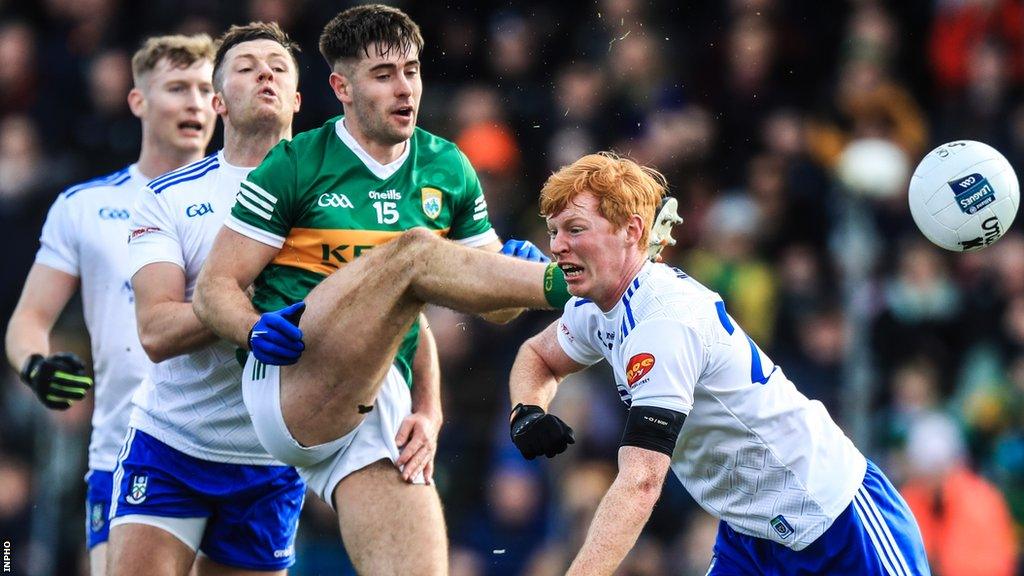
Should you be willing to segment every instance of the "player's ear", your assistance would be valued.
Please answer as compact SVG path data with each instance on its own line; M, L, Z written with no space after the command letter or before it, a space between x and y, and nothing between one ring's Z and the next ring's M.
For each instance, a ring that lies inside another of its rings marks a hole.
M141 90L137 87L133 87L128 94L127 98L127 102L133 115L139 118L143 116L146 104L145 97Z
M295 95L295 101L294 112L299 112L301 105L302 100L300 92L296 92Z
M351 84L347 76L346 76L336 71L331 73L329 79L329 83L337 99L344 104L349 104L352 102L351 89Z
M642 235L644 230L644 221L639 214L632 214L627 221L625 226L626 238L627 244L639 244Z
M227 109L222 92L215 92L212 99L212 105L214 112L218 115L227 115Z

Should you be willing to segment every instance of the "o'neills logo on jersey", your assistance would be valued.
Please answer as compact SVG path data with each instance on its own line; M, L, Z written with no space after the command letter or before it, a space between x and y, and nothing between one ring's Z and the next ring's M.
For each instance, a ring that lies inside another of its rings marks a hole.
M403 199L401 193L394 189L390 189L385 191L368 191L368 198L374 200L390 200L395 201Z
M426 216L432 219L436 219L441 214L443 193L438 189L426 187L421 189L422 207Z
M655 357L649 353L640 353L632 357L627 364L626 375L629 387L633 387L642 377L649 373L655 364Z

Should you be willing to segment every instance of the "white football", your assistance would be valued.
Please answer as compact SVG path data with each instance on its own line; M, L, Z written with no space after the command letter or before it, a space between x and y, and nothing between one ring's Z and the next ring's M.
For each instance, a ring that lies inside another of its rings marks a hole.
M928 153L913 172L909 188L909 204L912 216L919 229L933 243L948 250L960 252L979 250L993 243L1008 230L1016 215L1019 203L1019 183L1012 167L1005 157L993 148L983 143L965 140L946 143Z

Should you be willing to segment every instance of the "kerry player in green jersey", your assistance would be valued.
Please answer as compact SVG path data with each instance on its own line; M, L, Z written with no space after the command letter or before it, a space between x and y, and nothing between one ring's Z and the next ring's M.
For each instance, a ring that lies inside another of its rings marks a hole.
M396 445L397 427L410 408L408 383L417 317L426 301L478 314L498 310L496 317L511 318L509 308L560 306L566 295L560 271L525 259L542 260L544 255L527 243L511 241L504 248L488 222L486 204L473 168L453 144L414 127L422 90L418 57L423 43L418 27L402 11L382 6L362 6L342 12L325 27L320 48L331 67L330 84L346 114L272 149L261 165L242 182L234 208L214 244L197 284L194 305L198 316L219 335L251 350L243 375L243 395L261 442L274 457L296 466L312 488L337 509L342 536L358 572L369 574L443 574L447 569L447 543L440 503L434 487L408 483L432 452L420 449L410 461L401 459ZM244 293L251 284L256 289L252 301ZM498 250L523 258L500 256Z

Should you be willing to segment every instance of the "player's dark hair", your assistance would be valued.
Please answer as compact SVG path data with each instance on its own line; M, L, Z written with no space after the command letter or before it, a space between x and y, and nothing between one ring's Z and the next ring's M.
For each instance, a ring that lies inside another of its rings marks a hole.
M375 48L379 56L386 56L393 52L402 54L415 45L418 53L422 51L424 41L418 25L406 14L399 9L379 4L372 4L353 7L343 11L333 18L325 27L319 41L320 52L332 69L341 61L355 59L362 56L369 57L371 47Z
M222 87L223 78L222 68L226 54L233 47L241 43L258 40L270 40L276 42L286 49L294 62L296 77L299 70L298 55L300 48L277 23L252 22L244 26L232 25L217 41L217 49L214 59L213 82L215 89L219 91Z

